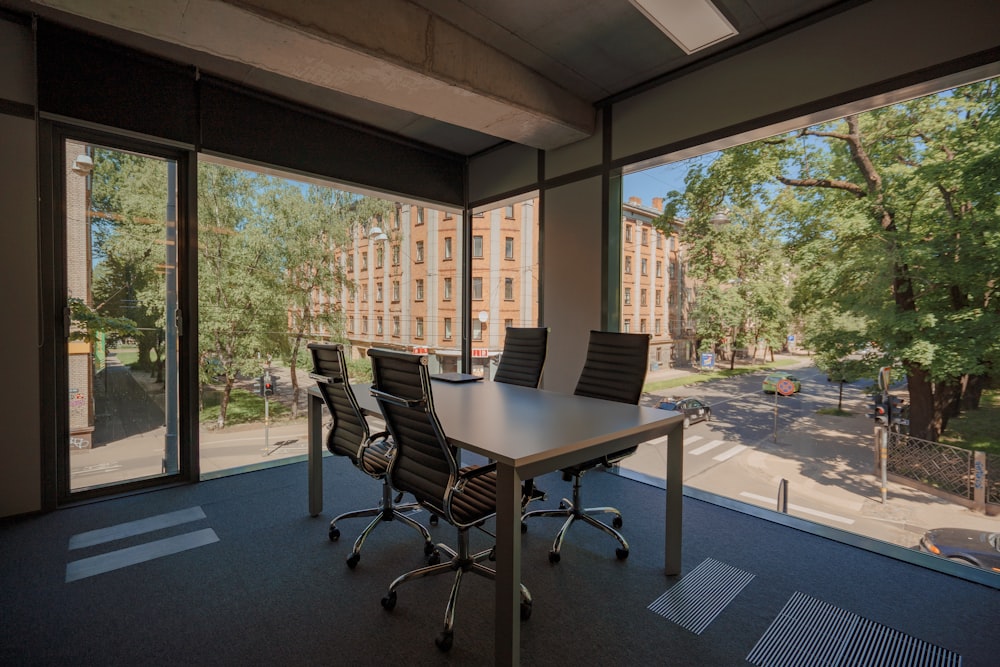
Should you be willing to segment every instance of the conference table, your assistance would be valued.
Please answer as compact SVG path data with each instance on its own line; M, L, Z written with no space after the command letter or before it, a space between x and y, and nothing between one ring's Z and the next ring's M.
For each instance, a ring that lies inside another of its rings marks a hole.
M521 481L622 450L654 438L667 436L664 574L677 575L681 570L683 471L683 415L675 412L488 381L456 383L435 380L431 385L436 412L445 433L456 446L491 459L497 463L495 665L519 665L520 635L519 585L521 578ZM309 513L315 517L322 511L323 401L315 387L309 389L308 416L308 459ZM353 389L361 409L374 416L380 415L377 403L370 393L370 384L356 384Z

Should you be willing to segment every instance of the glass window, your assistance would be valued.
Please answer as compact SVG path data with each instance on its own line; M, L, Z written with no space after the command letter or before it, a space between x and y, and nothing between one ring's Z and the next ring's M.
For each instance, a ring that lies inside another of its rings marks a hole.
M444 287L443 292L444 292L443 296L444 300L449 301L452 299L452 277L445 277L443 281Z
M508 219L514 219L515 215L514 214L514 205L512 204L505 207L505 217Z
M662 305L662 292L660 289L656 289L658 290L655 290L655 306L659 307L660 306Z
M633 242L633 226L630 224L625 224L625 238L626 242Z
M444 237L444 260L452 260L452 237Z
M646 320L645 318L641 318L640 323L640 333L645 333L646 331Z
M514 320L510 318L508 318L504 320L504 329L510 328L514 326Z
M424 279L417 279L415 282L415 292L416 294L415 299L418 301L424 301Z
M416 225L424 225L424 218L425 212L424 208L420 207L416 207L417 218L416 221Z
M623 323L623 332L628 333L630 332L631 324L631 320L629 319L625 319Z
M368 287L366 283L362 283L360 287L361 293L361 302L368 302Z
M398 266L400 263L400 247L397 245L393 245L391 251L391 262L393 266Z
M382 268L384 264L384 247L380 246L376 250L376 268Z
M482 277L476 277L472 278L472 300L483 300L482 283Z
M641 245L649 245L649 231L647 228L643 228L641 232Z
M631 305L631 299L632 291L630 287L624 287L624 305Z
M424 317L416 317L416 327L415 338L423 338L424 334Z
M473 319L472 324L472 336L473 340L482 340L482 333L483 329L482 324L478 319Z
M446 317L444 320L444 340L452 340L452 318Z
M377 316L376 321L376 335L381 336L383 335L383 316Z
M368 324L368 317L363 315L362 320L362 334L368 334L369 327Z
M505 300L512 301L514 298L514 283L513 278L505 278L504 296Z
M474 235L473 238L472 256L475 258L483 258L483 237L480 235Z
M416 256L414 261L418 263L424 262L424 241L416 241Z
M655 264L655 277L660 278L662 277L662 261L658 260L657 260Z
M361 270L363 271L367 271L368 269L368 253L366 252L362 252L362 261Z
M632 260L631 256L625 256L625 274L632 274Z
M509 236L505 238L505 258L509 260L514 260L514 238Z
M383 302L383 283L380 281L376 283L376 287L375 302Z
M400 302L400 283L397 279L392 282L392 302Z
M647 258L641 258L641 270L640 268L641 275L648 275L648 262Z
M392 334L394 337L398 337L401 335L400 320L400 316L394 315L392 318Z

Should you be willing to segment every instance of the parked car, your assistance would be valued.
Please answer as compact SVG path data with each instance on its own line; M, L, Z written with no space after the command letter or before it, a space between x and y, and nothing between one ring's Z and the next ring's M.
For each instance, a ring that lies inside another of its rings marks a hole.
M660 409L680 412L684 414L684 428L688 428L692 424L703 420L708 421L711 419L711 407L698 398L670 398L662 400L658 406Z
M936 528L926 532L918 544L921 551L933 554L995 572L1000 572L1000 533L960 528Z
M797 393L801 391L801 382L797 377L789 373L781 372L769 374L764 380L762 384L762 391L765 393L775 393L779 382L784 379L790 380L794 386L794 392Z

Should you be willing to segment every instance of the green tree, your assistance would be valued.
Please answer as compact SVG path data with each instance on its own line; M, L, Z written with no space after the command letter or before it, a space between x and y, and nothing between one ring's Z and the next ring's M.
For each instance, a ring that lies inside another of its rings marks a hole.
M996 251L998 224L996 187L997 159L997 81L992 80L858 115L726 151L743 169L744 189L762 191L782 185L787 189L774 199L790 253L799 268L795 304L803 316L827 309L852 316L862 323L863 339L875 342L883 357L872 362L898 364L906 377L910 396L911 434L935 440L957 409L964 391L983 385L997 359L995 278L1000 258Z

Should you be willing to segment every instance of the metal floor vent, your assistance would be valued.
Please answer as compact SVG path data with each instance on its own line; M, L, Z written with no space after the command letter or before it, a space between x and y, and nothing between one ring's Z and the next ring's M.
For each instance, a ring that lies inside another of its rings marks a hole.
M710 558L707 558L679 582L649 605L649 609L696 634L701 634L715 618L741 591L754 577L754 575Z
M962 662L960 655L803 594L796 591L747 657L747 661L760 667L879 667L960 667Z

